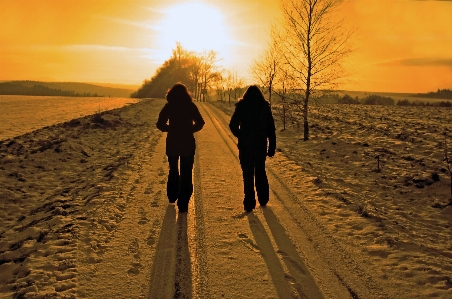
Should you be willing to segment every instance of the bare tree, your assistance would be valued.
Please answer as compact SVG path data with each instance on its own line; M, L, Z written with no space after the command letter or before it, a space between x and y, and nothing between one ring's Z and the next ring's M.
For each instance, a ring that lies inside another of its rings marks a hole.
M289 91L294 89L294 79L291 68L289 68L288 64L280 64L279 66L277 79L274 83L274 92L279 98L274 108L281 119L283 126L283 130L286 130L289 117L291 117L291 108L292 104L288 92Z
M444 161L445 161L449 176L450 180L450 190L451 196L449 201L449 205L452 205L452 166L451 168L452 162L452 157L450 157L450 150L448 147L448 135L446 127L444 130Z
M245 84L245 79L238 76L236 71L235 74L233 76L233 82L232 80L233 86L232 84L234 91L234 98L236 102L242 93L242 89L244 88Z
M172 49L173 58L177 61L178 65L178 70L181 70L182 68L182 59L189 55L189 52L183 48L180 42L176 42L176 48L174 49Z
M280 50L279 45L280 41L278 39L279 35L276 31L275 27L273 27L270 35L271 37L268 47L262 55L257 59L256 59L251 67L251 71L254 77L264 89L268 92L269 96L269 100L270 106L272 103L272 95L275 81L277 77L282 61L283 56Z
M220 76L218 80L215 81L214 86L214 87L216 91L217 100L222 101L224 101L224 92L225 86L224 88L225 82L222 72L220 72Z
M216 81L221 79L221 75L218 70L217 63L219 61L218 57L218 53L212 50L210 50L201 54L200 59L199 77L200 79L200 91L199 95L201 101L207 101L207 90L212 87L212 84Z
M231 94L233 82L233 76L231 71L225 69L224 71L223 69L222 84L222 89L224 93L224 97L226 101L226 96L227 94L228 102L230 105L231 98Z
M223 79L225 90L227 94L228 100L228 104L232 103L231 102L231 98L234 98L234 92L236 95L236 76L233 71L228 70L224 70L225 74L224 73Z
M303 114L304 132L303 140L309 140L308 109L309 101L314 92L334 88L345 75L341 66L344 58L352 51L348 43L352 33L352 30L346 30L343 24L343 20L337 17L337 10L344 0L281 0L283 15L283 38L281 39L285 61L292 69L297 81L298 89L303 94L299 104Z
M199 98L199 90L200 83L199 85L200 77L201 61L197 55L193 55L192 59L192 63L190 66L190 77L193 83L194 93L195 99Z

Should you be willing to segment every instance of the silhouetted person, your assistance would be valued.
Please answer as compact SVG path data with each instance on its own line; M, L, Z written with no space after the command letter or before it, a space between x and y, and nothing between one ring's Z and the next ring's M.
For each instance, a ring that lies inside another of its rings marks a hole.
M197 107L192 101L192 99L185 85L177 82L167 93L166 98L167 102L161 111L156 125L158 129L164 132L168 132L166 140L166 155L168 156L169 168L167 187L167 194L169 202L173 203L177 201L179 212L187 212L190 198L193 192L192 172L194 161L195 149L196 147L195 142L194 133L201 130L205 123ZM180 161L180 174L179 171L179 159Z
M275 153L276 143L275 125L270 106L257 86L253 85L248 87L243 96L236 105L235 111L231 118L229 125L231 131L238 139L239 158L243 176L244 190L244 208L247 213L255 209L256 203L254 185L255 185L259 203L263 207L269 202L269 186L265 168L265 164L266 156L273 157Z

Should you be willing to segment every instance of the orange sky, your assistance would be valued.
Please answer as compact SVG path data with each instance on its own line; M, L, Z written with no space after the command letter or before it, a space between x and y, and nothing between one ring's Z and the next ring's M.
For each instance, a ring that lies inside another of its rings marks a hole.
M222 66L235 71L241 76L249 79L249 65L267 43L270 25L279 13L278 0L235 0L231 1L211 0L184 1L154 0L0 0L0 80L41 80L121 83L140 85L144 79L150 78L161 63L169 57L177 39L185 47L192 50L213 49L219 52ZM443 88L452 88L452 1L378 0L349 0L343 8L348 23L357 28L353 43L356 50L346 63L352 73L351 83L341 88L352 90L408 92L425 92Z

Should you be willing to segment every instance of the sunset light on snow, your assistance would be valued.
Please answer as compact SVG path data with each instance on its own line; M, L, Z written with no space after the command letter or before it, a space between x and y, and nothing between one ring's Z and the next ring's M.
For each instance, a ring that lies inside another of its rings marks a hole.
M0 298L143 299L251 299L272 298L347 299L418 299L452 298L452 0L0 0Z
M166 1L160 0L112 1L0 0L0 80L25 80L107 82L139 85L143 80L152 76L157 68L169 57L177 42L187 49L193 51L213 50L217 52L222 66L251 82L250 66L268 44L270 28L281 14L278 0L255 1L251 0L235 1ZM351 41L354 51L345 61L351 75L348 84L340 88L355 90L410 92L425 92L442 88L450 88L452 80L452 31L449 26L452 13L452 1L370 0L351 0L345 1L338 13L355 32Z

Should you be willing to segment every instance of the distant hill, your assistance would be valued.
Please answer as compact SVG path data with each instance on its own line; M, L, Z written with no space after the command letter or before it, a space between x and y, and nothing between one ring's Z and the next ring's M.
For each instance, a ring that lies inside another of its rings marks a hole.
M15 82L4 82L0 84L0 94L7 95L15 95L38 96L58 96L81 97L96 97L101 96L96 93L91 93L87 92L81 93L77 93L73 91L67 90L55 89L39 84L35 84L30 86Z
M95 82L89 82L89 84L91 84L99 86L114 88L120 89L124 89L129 90L133 92L137 90L141 87L141 85L127 84L106 83Z
M68 82L46 82L22 80L24 81L8 81L0 83L0 94L31 95L47 95L51 96L55 95L64 96L82 96L129 97L136 90L132 88L120 88L96 85L88 83ZM111 84L111 86L119 86L115 85ZM109 83L104 85L110 85Z

